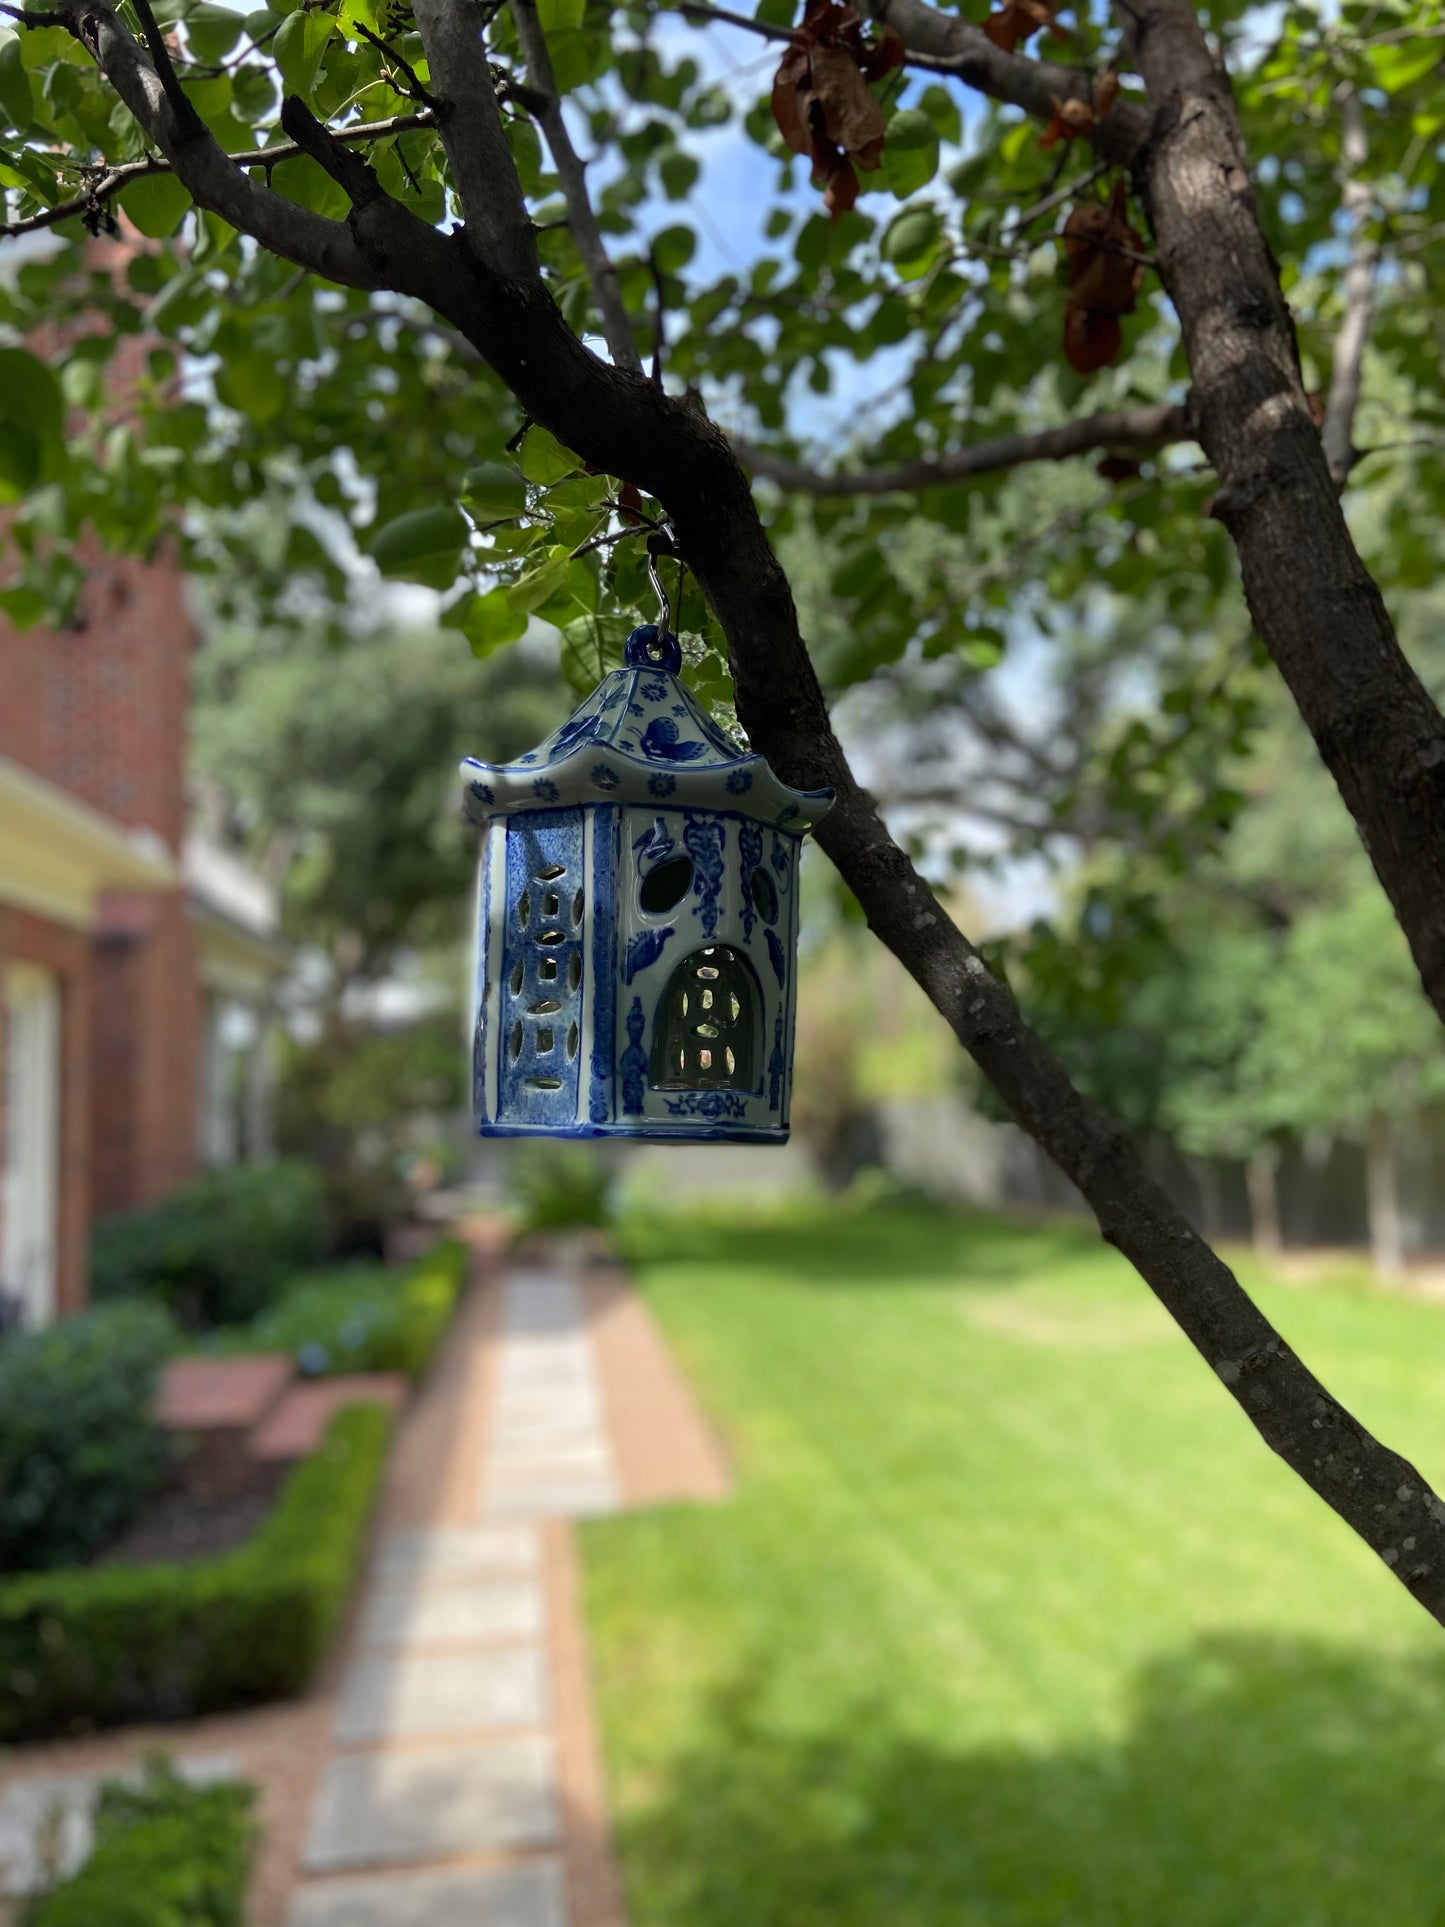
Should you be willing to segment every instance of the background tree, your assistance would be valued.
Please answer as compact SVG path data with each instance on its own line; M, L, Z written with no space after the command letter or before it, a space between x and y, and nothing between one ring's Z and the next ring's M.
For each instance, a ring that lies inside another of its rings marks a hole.
M282 1053L277 1132L281 1150L310 1155L325 1173L333 1239L343 1245L375 1243L407 1203L403 1158L418 1153L418 1120L453 1112L464 1099L458 906L468 901L474 857L457 828L455 768L465 752L506 759L533 745L553 725L562 691L545 655L522 651L480 668L445 635L375 623L354 607L344 651L317 624L286 632L238 626L216 629L198 656L191 775L213 830L283 881L283 932L297 953Z
M80 588L79 539L143 545L168 529L175 500L198 508L185 533L198 567L246 553L238 502L292 497L291 538L269 584L276 606L336 585L346 560L303 511L314 499L361 533L380 567L440 585L470 576L448 614L481 652L515 639L534 613L562 627L577 674L595 675L642 595L640 529L686 561L690 591L679 603L694 679L714 702L734 691L740 722L788 782L839 791L820 839L875 928L919 981L1020 1122L1058 1162L1260 1431L1437 1617L1445 1617L1445 1505L1327 1394L1140 1168L1123 1131L1082 1096L937 901L850 772L742 465L813 498L810 514L843 556L829 586L870 644L839 667L845 677L906 657L988 659L1009 639L997 612L1112 588L1167 595L1181 634L1206 634L1236 558L1253 622L1358 826L1430 1000L1445 1014L1445 723L1400 645L1339 502L1363 441L1411 465L1403 504L1439 495L1438 403L1428 400L1438 330L1427 249L1441 217L1439 27L1427 5L1285 6L1268 47L1249 6L1148 0L1059 22L1053 0L1009 0L981 23L910 0L877 0L872 29L829 0L788 24L768 12L741 25L781 56L745 125L788 177L804 147L827 211L805 212L785 193L766 218L775 248L744 274L688 277L694 229L653 220L657 195L684 202L700 179L699 149L730 105L654 11L554 0L305 3L238 16L182 0L159 22L149 0L63 0L55 10L23 12L0 61L12 232L101 228L116 197L161 246L118 267L67 251L21 268L4 318L42 345L83 324L60 389L19 345L0 370L17 569L4 590L12 618L34 617ZM870 468L802 456L796 378L825 391L841 358L892 363L894 400L850 407ZM1053 515L1045 483L988 569L989 512L966 485L1002 467L1104 453L1105 475L1059 482L1090 494ZM893 571L895 532L918 514L938 524L937 567ZM1366 338L1384 363L1378 395L1406 418L1366 430L1360 400ZM127 400L144 411L139 433L117 423L100 372L124 337ZM145 326L181 340L189 357L177 400L175 354L143 346ZM1068 36L1068 66L1027 50L1045 25ZM955 568L969 549L981 557L973 595L958 601ZM63 402L92 413L66 459ZM1394 584L1412 556L1408 530L1389 532ZM855 204L876 181L891 212L882 224ZM1195 437L1213 476L1168 451ZM686 0L691 26L738 17ZM213 378L218 416L192 388L195 368ZM733 416L732 443L698 401ZM514 444L526 484L500 460Z

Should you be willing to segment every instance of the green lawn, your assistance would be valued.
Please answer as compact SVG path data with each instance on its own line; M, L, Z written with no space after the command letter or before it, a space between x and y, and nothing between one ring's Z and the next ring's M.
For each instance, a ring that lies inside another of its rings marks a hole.
M672 1508L588 1525L585 1540L588 1605L617 1830L635 1927L1439 1927L1445 1922L1445 1636L1263 1444L1124 1263L1084 1232L896 1209L797 1213L772 1223L630 1221L627 1255L733 1454L739 1490L724 1508ZM1405 1454L1445 1479L1445 1313L1348 1289L1258 1287L1267 1309L1324 1379Z

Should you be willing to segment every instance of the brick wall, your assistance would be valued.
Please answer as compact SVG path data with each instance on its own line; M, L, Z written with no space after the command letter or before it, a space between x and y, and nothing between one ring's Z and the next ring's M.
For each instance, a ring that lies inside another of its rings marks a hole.
M96 1218L158 1201L194 1174L196 1162L201 996L198 980L194 930L182 892L108 893L102 900L93 957L91 1130L92 1210Z
M86 1252L90 1219L89 1136L91 1040L91 945L87 934L14 908L0 905L0 966L19 961L41 966L58 973L61 998L59 1156L57 1214L57 1310L60 1316L81 1309L86 1297ZM0 995L0 1148L4 1142L7 1081L5 1074L6 1018L4 998Z
M185 609L183 578L172 560L153 563L96 556L90 560L74 627L58 632L37 629L18 634L0 623L0 752L129 827L157 832L172 852L179 851L184 822L184 765L190 655L195 636Z
M73 627L15 633L0 623L0 751L127 828L151 831L177 856L184 829L186 722L194 631L184 606L184 580L172 558L150 563L92 555ZM89 1024L93 1059L89 1135L91 1214L96 1217L154 1202L195 1173L199 1004L195 944L183 891L103 896L97 910Z

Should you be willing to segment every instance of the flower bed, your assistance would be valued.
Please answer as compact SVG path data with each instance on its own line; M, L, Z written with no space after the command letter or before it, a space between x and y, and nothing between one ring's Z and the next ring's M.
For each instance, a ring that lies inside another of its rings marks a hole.
M218 1349L292 1353L303 1373L316 1376L399 1370L416 1379L428 1364L450 1320L465 1273L466 1247L454 1241L439 1245L404 1268L354 1264L299 1276L275 1305L250 1324L218 1339Z
M375 1405L359 1405L336 1414L321 1450L291 1473L269 1518L251 1540L231 1553L190 1562L72 1568L0 1581L0 1742L70 1733L127 1721L181 1719L292 1694L304 1688L329 1643L351 1586L390 1434L390 1414Z

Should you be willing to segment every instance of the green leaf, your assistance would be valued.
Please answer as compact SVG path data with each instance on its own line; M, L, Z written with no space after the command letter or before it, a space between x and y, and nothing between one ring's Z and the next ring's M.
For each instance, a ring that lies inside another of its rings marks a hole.
M537 15L544 32L549 35L565 29L578 29L582 27L585 10L585 0L537 0Z
M186 32L188 44L196 60L204 64L218 64L235 44L244 28L241 16L229 8L213 4L208 0L203 0L186 15Z
M1434 73L1443 59L1440 40L1422 38L1368 49L1368 58L1378 83L1390 94L1399 92Z
M54 479L64 469L63 400L59 380L47 365L25 349L0 349L0 499L14 501L43 481Z
M391 519L371 536L368 550L383 576L443 588L451 586L459 571L461 556L467 541L467 524L456 506L448 504L413 510Z
M674 149L664 155L659 165L659 173L665 195L671 200L683 200L694 186L700 174L700 164L693 156ZM783 221L786 227L787 218L786 214Z
M260 352L246 352L226 356L217 372L216 387L221 400L255 422L264 423L281 417L289 398L289 387L270 356Z
M568 557L565 548L552 553L547 560L523 575L509 588L508 595L513 608L529 614L551 598L566 581L568 568Z
M0 106L10 127L23 134L34 120L34 102L31 84L23 63L19 38L10 32L0 42Z
M545 485L563 480L582 466L580 458L567 449L545 428L535 424L527 432L522 443L519 458L523 474L530 481Z
M490 462L477 465L468 470L463 481L462 499L480 523L507 520L522 513L526 507L526 492L523 477L510 463Z
M547 36L557 89L560 94L567 94L596 76L607 55L608 44L604 35L575 28L562 28Z
M21 585L0 591L0 608L14 627L21 631L31 628L43 618L46 612L46 607L43 597L34 589Z
M295 203L330 218L341 218L347 213L350 203L345 191L309 156L299 156L276 165L272 173L272 184L276 190Z
M529 623L526 612L514 608L509 589L498 587L485 594L472 596L455 612L454 623L466 636L474 655L481 658L518 639L526 632Z
M150 238L163 238L176 232L192 204L190 193L172 173L158 173L141 177L125 187L117 198L130 219L142 234Z
M678 273L691 260L696 248L696 235L690 227L674 225L659 231L651 244L653 256L659 268L665 273Z
M897 268L905 280L916 279L931 265L937 255L941 234L941 224L936 211L928 207L907 208L895 218L884 234L880 247L881 258Z
M336 24L331 16L322 12L298 11L287 15L272 45L273 54L287 92L297 94L304 100L311 96L322 56Z
M931 118L922 110L909 108L898 112L888 124L882 159L882 170L889 187L897 198L904 199L932 180L938 166L939 152L939 134Z

